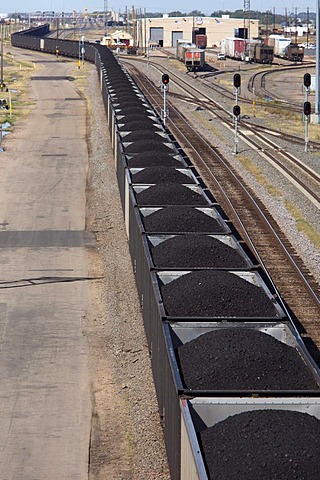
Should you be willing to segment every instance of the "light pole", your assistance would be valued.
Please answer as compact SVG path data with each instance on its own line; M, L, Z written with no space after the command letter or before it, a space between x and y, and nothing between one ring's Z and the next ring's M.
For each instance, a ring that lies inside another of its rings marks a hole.
M4 69L3 52L4 34L4 25L2 22L1 27L1 71L0 75L1 85L1 90L3 89L4 81Z

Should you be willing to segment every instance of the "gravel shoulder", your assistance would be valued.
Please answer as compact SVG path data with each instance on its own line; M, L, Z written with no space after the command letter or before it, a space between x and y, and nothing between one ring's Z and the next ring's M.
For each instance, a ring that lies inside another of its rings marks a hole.
M170 480L169 476L160 420L152 376L150 361L140 308L133 275L114 166L114 160L106 124L106 118L101 97L97 94L99 88L96 70L91 66L87 91L90 113L90 123L88 127L88 140L90 163L90 171L87 188L87 229L96 235L96 248L89 252L91 273L97 280L92 283L86 333L90 349L90 369L92 381L92 395L93 411L89 479L94 480L111 479L132 480L153 479Z

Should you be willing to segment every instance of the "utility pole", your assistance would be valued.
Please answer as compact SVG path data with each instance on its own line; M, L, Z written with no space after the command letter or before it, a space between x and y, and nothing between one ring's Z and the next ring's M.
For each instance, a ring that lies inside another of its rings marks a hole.
M107 36L107 31L108 17L107 13L108 7L108 0L104 0L104 36Z
M316 67L315 88L316 93L315 108L315 113L317 116L317 121L318 125L320 123L319 118L320 111L319 98L319 67L320 45L320 30L319 26L320 18L320 0L317 0L316 22L316 27L317 25L316 32Z
M5 25L1 24L1 70L0 77L1 75L0 81L1 79L1 85L4 85L4 65L3 52L4 34L4 26Z

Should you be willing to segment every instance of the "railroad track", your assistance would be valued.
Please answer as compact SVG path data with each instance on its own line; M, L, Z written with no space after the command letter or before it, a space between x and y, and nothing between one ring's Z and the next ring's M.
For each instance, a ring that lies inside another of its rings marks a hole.
M207 187L220 204L232 222L270 275L270 281L274 283L284 302L284 308L292 319L296 327L316 361L319 362L320 334L319 324L320 312L320 292L319 287L286 237L264 206L250 189L244 183L230 164L219 153L215 147L210 144L190 126L190 122L172 105L170 105L170 118L167 125L170 130L198 170ZM139 70L131 68L131 74L150 102L157 111L161 112L162 98L158 88Z
M233 126L233 118L231 112L232 108L227 108L223 104L213 100L213 98L184 79L172 70L166 67L166 72L170 74L171 80L181 89L182 93L170 92L170 95L184 101L193 103L212 112L217 117L230 126ZM260 125L255 125L242 118L241 123L249 130L258 135L262 132L279 137L279 130L264 127ZM209 84L210 88L224 99L235 101L235 95L228 88L217 85ZM291 135L286 133L285 138L294 144L300 145L304 144L305 139L296 135ZM132 59L128 60L127 56L122 56L121 61L126 64L129 69L132 64L131 60L138 63L145 63L145 60L139 59ZM310 148L316 150L320 149L320 143L318 142L309 140L308 144ZM164 67L155 62L148 62L152 67L158 69L161 73ZM240 96L239 97L240 103L252 104L252 101ZM207 87L207 82L203 82L200 76L196 76L195 79L198 80ZM266 102L261 103L257 102L256 105L261 105L266 106ZM301 104L298 111L301 112ZM292 110L290 106L285 107ZM193 78L188 75L188 79ZM257 148L254 144L252 148Z
M247 89L252 93L254 92L258 97L262 97L269 96L274 100L281 103L284 106L288 106L292 111L292 105L296 109L301 109L301 104L290 101L290 102L280 97L276 96L274 92L270 92L266 87L266 78L271 75L275 73L283 72L287 71L305 69L309 66L313 66L316 65L312 62L308 63L305 63L301 65L288 66L281 68L279 68L275 71L273 70L261 72L258 72L251 76L248 82Z

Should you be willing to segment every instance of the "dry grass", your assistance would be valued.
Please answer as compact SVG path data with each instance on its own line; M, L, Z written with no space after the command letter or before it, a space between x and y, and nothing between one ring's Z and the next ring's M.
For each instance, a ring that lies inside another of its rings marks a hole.
M28 98L28 94L30 82L30 78L41 67L31 62L20 62L16 60L9 50L4 56L4 79L7 87L11 92L4 91L0 93L1 98L6 99L8 104L11 95L12 109L12 116L9 111L4 109L0 110L0 123L8 122L12 125L23 118L28 115L34 103Z
M309 224L304 216L300 210L295 206L286 199L285 205L287 209L293 218L296 224L297 231L304 233L308 237L310 241L316 248L320 248L320 236L319 231Z
M266 189L269 194L275 197L281 197L282 193L273 185L269 183L262 173L261 169L249 158L245 156L237 155L237 159L248 172L254 177L256 181Z

